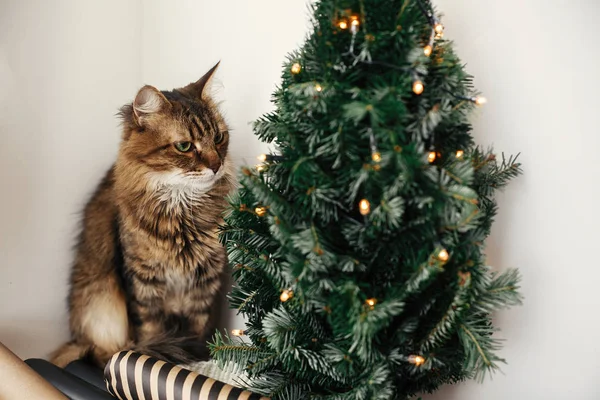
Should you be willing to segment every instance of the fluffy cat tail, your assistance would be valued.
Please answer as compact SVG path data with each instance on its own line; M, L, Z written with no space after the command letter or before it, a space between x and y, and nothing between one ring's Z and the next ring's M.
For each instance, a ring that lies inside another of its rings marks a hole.
M171 332L167 332L153 337L147 340L136 343L131 349L142 354L157 358L163 361L178 365L189 365L201 361L205 361L209 359L210 355L208 345L197 336L191 337L178 336Z
M139 342L128 349L174 364L181 365L189 365L201 361L205 361L209 359L210 354L206 343L197 337L186 337L178 336L172 332L166 332L162 334L155 336L148 340ZM82 343L75 341L71 341L66 343L50 355L50 362L62 368L66 367L70 363L76 360L82 359L92 363L102 368L114 353L107 351L88 343Z
M69 363L82 358L86 358L92 349L92 345L80 343L73 341L66 343L59 348L50 355L50 362L59 367L62 368L66 367Z

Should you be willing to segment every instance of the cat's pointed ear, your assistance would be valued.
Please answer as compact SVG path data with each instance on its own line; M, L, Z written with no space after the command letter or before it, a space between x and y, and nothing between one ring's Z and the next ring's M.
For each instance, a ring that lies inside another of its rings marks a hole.
M197 98L203 98L209 95L211 85L214 75L220 64L220 60L206 73L197 81L189 84L182 89L191 96Z
M136 119L139 123L140 119L147 115L159 112L170 106L170 104L163 94L158 90L152 86L148 85L144 85L138 92L133 103L133 111Z

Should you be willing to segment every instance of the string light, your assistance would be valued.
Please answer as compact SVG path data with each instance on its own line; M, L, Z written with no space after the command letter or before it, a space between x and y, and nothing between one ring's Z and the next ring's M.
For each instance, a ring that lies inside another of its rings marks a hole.
M371 310L375 308L374 307L377 303L377 299L373 298L370 298L365 301L366 305L368 305Z
M282 302L286 302L293 297L293 292L291 289L287 289L283 291L280 296L280 301Z
M481 106L487 103L487 99L486 98L481 96L473 97L471 101L475 103L476 105Z
M457 150L456 153L456 158L461 159L462 159L464 155L464 151L462 150Z
M361 214L362 215L368 215L370 212L370 204L368 200L364 199L361 199L359 203L359 211Z
M267 211L266 207L262 206L259 206L254 209L256 210L254 210L257 216L261 217L265 215Z
M267 160L267 156L266 154L262 154L257 157L257 158L259 161L264 162Z
M230 331L233 336L243 336L245 334L244 330L240 329L234 329Z
M424 90L424 86L422 82L419 80L417 80L413 82L413 86L412 89L414 93L418 95L422 94Z
M434 24L434 30L436 34L436 38L442 38L444 33L444 26L440 23L439 22Z
M368 128L368 129L370 140L371 158L373 162L378 163L381 161L381 155L377 148L377 142L375 136L374 136L372 128ZM380 166L375 164L374 169L379 170L377 169L381 167Z
M291 73L295 75L300 73L302 68L300 64L298 63L294 63L291 68Z
M258 164L257 166L256 164L256 169L258 172L262 172L266 170L266 166L263 164Z
M430 151L428 154L428 161L429 163L433 163L436 159L437 157L437 153L434 151Z
M424 47L423 51L425 56L429 57L432 54L433 48L431 45L428 45Z
M323 89L321 85L320 84L316 84L315 86L315 90L318 92L321 92Z
M343 30L347 29L348 25L348 24L345 20L341 20L340 22L339 20L338 27Z
M442 261L443 262L447 262L449 258L449 254L447 250L445 249L443 249L439 251L437 255L438 260Z
M358 31L360 23L358 16L352 16L351 19L351 25L350 29L353 34L356 34Z
M415 366L419 366L425 363L425 359L423 356L417 355L410 355L408 358L408 362L415 365Z

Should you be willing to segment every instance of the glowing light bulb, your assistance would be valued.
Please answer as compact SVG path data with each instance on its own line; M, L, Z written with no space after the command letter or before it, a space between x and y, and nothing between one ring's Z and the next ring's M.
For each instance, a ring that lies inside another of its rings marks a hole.
M407 358L410 363L415 365L418 366L422 365L425 361L425 358L419 355L411 355Z
M370 298L365 301L365 302L369 307L370 309L374 309L374 307L377 303L377 299L373 298Z
M296 74L300 73L302 68L300 64L298 63L294 63L291 68L291 72L292 74Z
M417 81L414 81L412 89L414 93L418 95L422 94L424 90L424 86L422 82L419 80L415 80Z
M339 20L338 27L343 30L344 30L348 28L348 24L345 20L341 20L340 22Z
M267 160L267 156L266 154L262 154L257 157L257 158L259 161L264 162Z
M371 156L372 156L372 161L376 162L380 162L381 160L381 154L379 152L375 151L376 152L373 152Z
M364 199L361 199L359 203L359 211L361 214L362 215L368 215L370 212L370 204L368 200Z
M320 84L316 84L315 86L315 90L318 92L321 92L323 89L321 85Z
M231 329L231 334L235 336L243 336L245 334L243 329L233 329L232 331Z
M423 48L424 55L428 57L432 54L433 49L431 45L428 45Z
M487 99L485 97L479 96L474 99L474 103L479 106L481 106L487 103Z
M262 172L266 170L266 169L265 165L261 164L257 164L259 165L256 165L256 169L258 172Z
M449 254L447 250L445 249L441 249L443 250L440 250L437 256L438 260L444 262L448 261L449 257Z
M430 151L428 154L428 161L429 163L433 163L436 159L437 157L437 153L434 151Z
M440 23L439 22L434 25L434 30L436 33L437 34L443 34L444 30L444 26Z
M288 289L287 289L283 291L280 296L280 301L282 302L286 302L293 297L293 291Z
M265 215L267 210L266 207L262 206L259 206L255 208L255 212L257 216L261 217Z
M464 155L464 151L462 150L457 150L456 153L456 158L461 159L462 159Z

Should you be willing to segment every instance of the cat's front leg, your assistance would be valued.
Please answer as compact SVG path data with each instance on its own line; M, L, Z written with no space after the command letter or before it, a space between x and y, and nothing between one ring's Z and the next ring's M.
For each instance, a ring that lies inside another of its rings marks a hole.
M164 333L164 300L166 291L164 283L156 278L152 279L134 274L132 281L133 291L132 312L134 316L136 328L136 338L138 342L146 342L151 340Z

